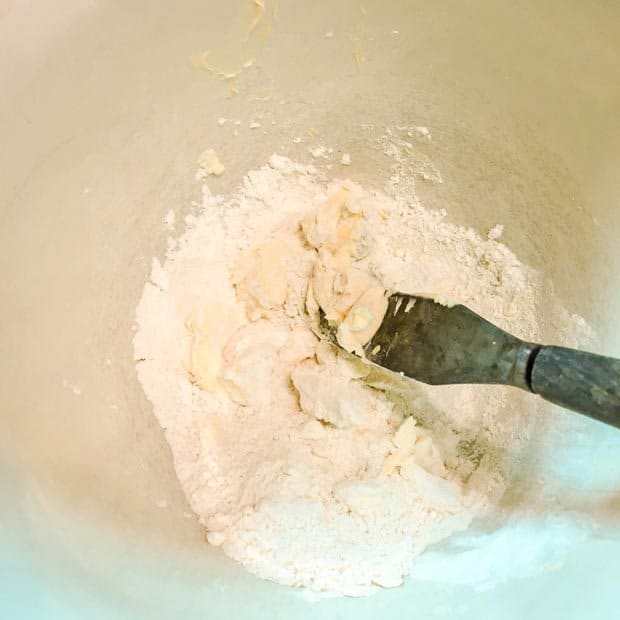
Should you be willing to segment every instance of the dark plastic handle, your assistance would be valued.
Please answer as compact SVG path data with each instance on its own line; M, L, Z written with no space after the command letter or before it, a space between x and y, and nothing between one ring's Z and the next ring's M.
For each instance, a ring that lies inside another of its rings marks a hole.
M544 346L535 354L530 375L530 384L533 392L554 403L614 426L620 428L620 359L616 359L576 350L552 346Z

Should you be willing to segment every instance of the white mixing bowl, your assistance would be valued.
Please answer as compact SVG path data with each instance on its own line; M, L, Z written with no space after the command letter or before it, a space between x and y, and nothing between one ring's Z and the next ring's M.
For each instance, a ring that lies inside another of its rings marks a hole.
M545 422L508 497L517 507L523 494L535 494L541 478L564 512L551 518L543 508L515 526L485 533L484 527L429 554L424 578L409 578L404 587L361 599L310 600L300 592L258 580L206 544L176 480L169 449L136 380L131 345L134 310L154 256L162 257L169 233L162 221L171 208L177 213L177 232L201 189L192 178L200 151L214 147L228 171L211 185L214 191L227 191L276 151L307 162L310 127L325 142L351 154L350 177L381 187L391 165L376 143L386 127L427 126L433 135L425 153L442 176L443 184L419 182L416 188L426 207L446 209L452 219L485 232L498 222L505 226L504 240L523 261L543 271L568 309L584 316L599 332L598 351L620 357L618 273L620 266L620 4L611 0L526 2L380 0L324 2L282 1L275 16L273 0L264 9L250 1L58 0L52 3L6 0L0 3L0 353L0 494L0 605L6 618L229 618L242 619L365 618L612 618L617 614L620 544L615 536L620 519L620 432L573 416L561 437ZM203 69L205 60L228 72L252 58L256 61L230 83ZM218 126L218 117L242 121ZM564 420L566 414L555 412L550 421Z

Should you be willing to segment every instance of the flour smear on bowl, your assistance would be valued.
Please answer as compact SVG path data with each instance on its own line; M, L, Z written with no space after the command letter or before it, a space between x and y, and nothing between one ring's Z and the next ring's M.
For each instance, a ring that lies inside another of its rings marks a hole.
M204 183L202 207L179 239L171 243L164 264L156 260L137 309L138 330L133 341L138 375L171 447L178 477L191 505L206 530L207 540L263 579L333 594L366 595L382 587L398 587L428 546L468 527L473 518L492 512L503 493L512 463L527 440L538 401L511 388L491 386L430 387L375 369L315 336L319 304L335 322L345 323L357 300L378 290L430 293L461 302L519 337L535 341L541 337L535 309L542 290L541 278L499 241L501 226L485 237L449 222L445 213L424 209L411 191L378 190L341 179L328 179L314 168L274 154L262 168L248 173L237 191L228 196L213 196Z

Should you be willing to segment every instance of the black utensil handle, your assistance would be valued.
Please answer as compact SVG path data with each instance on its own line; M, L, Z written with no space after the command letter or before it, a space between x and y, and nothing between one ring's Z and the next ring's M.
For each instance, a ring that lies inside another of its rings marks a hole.
M530 384L533 392L554 403L614 426L620 428L620 360L581 351L556 346L543 346L534 357L530 377Z

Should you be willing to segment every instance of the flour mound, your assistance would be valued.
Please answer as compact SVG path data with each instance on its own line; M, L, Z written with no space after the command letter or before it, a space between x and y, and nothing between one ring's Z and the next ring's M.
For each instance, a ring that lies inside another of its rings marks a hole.
M412 196L405 200L346 181L327 181L314 169L274 155L265 167L247 174L240 189L230 197L213 196L204 185L202 208L188 229L169 250L164 265L156 261L137 310L138 330L133 340L138 376L170 444L178 477L191 505L206 529L208 541L261 577L285 584L345 595L365 595L381 587L397 587L427 546L467 527L473 518L490 510L502 495L509 466L506 453L516 453L526 437L532 401L506 387L456 386L434 388L380 371L315 336L320 305L354 350L381 317L385 291L432 294L463 303L517 335L535 341L539 335L535 309L538 280L493 234L486 239L446 221L445 213L426 211Z

